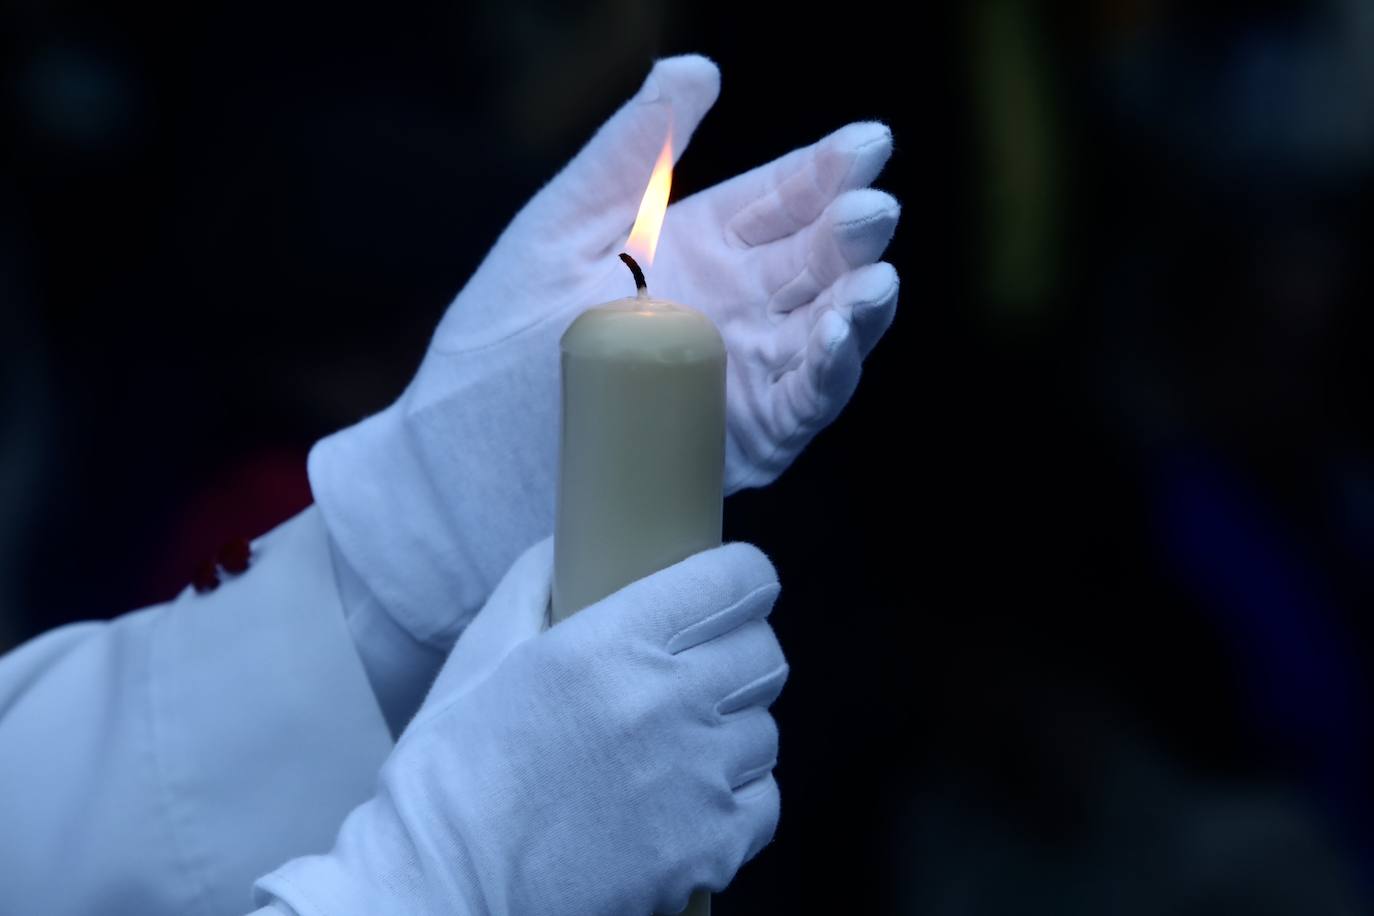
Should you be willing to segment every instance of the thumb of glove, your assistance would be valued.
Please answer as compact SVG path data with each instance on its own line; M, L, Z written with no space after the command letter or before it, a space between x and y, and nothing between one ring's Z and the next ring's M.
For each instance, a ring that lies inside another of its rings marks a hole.
M430 689L429 696L441 696L451 699L465 693L489 676L515 647L539 634L546 624L553 570L553 540L551 536L536 544L517 559L481 610L463 633Z
M517 220L529 220L550 243L567 239L571 226L578 226L577 241L593 246L580 254L598 256L602 249L627 235L660 150L671 129L674 161L683 153L700 122L719 96L720 71L712 61L700 55L685 55L658 60L639 91L612 116L568 165L536 195Z

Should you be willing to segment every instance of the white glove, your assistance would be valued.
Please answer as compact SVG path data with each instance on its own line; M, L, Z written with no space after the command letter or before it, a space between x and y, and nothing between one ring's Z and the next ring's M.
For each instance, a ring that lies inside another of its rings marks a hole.
M257 882L256 903L309 916L557 914L596 916L680 911L696 886L718 890L772 838L779 814L778 788L771 774L777 755L777 727L767 711L788 673L780 648L766 619L779 590L773 567L756 548L738 543L708 551L631 585L537 636L549 599L553 549L547 540L522 556L497 589L478 621L463 639L382 770L378 795L348 815L332 853L295 860ZM462 647L471 634L485 641L475 654L495 666L489 676L466 666Z
M690 55L658 62L640 92L605 125L574 160L517 215L441 321L415 379L393 407L316 444L308 462L313 491L339 551L380 603L413 638L447 651L501 574L525 547L552 532L559 418L559 336L582 309L634 293L629 274L617 259L671 122L678 154L718 95L719 73L712 61ZM867 188L890 155L891 135L882 124L861 123L670 207L650 280L651 293L698 308L714 319L729 347L727 485L732 490L772 481L839 411L857 385L860 362L891 321L898 291L893 267L876 262L896 226L898 203L886 194Z

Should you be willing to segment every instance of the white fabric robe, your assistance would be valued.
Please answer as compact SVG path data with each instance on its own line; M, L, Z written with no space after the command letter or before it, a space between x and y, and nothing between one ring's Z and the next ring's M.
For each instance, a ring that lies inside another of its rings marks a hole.
M220 916L249 912L252 881L293 857L329 849L344 815L372 794L375 776L393 744L348 632L337 589L326 531L313 507L255 542L252 567L206 595L187 590L174 600L106 622L79 623L53 630L0 657L0 915Z

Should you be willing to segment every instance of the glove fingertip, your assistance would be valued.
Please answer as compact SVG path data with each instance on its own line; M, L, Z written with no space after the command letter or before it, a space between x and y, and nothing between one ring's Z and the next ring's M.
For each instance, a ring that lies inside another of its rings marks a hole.
M837 191L865 187L875 180L882 171L893 152L893 140L890 128L884 123L877 121L863 121L849 124L834 132L823 145L844 164L845 171L836 184Z
M861 353L866 357L894 321L900 285L899 277L895 268L888 262L878 262L856 269L843 280L837 296L842 308L849 313L860 342Z
M750 621L761 620L769 615L780 592L780 585L774 580L759 585L725 605L725 602L735 596L728 592L710 603L711 613L704 617L691 621L669 637L663 647L671 654L677 654L739 629Z
M869 301L895 297L899 284L899 276L895 267L890 262L880 261L854 270L854 276L861 281L862 296Z
M734 797L743 815L749 819L751 826L748 843L743 851L742 862L750 861L771 842L775 835L780 819L780 792L774 773L770 772L750 783L735 790Z
M809 343L804 376L805 382L809 387L811 408L801 422L817 431L834 419L857 387L861 366L861 356L856 342L852 323L833 308L818 320Z
M865 187L846 191L837 198L832 208L831 215L837 227L842 231L854 232L869 229L882 229L890 233L900 219L901 205L891 194L879 189Z
M815 339L824 355L832 357L842 345L851 333L852 325L837 311L832 309L826 312L817 323Z
M755 546L740 541L699 552L670 567L629 586L620 593L625 607L635 609L634 617L643 624L651 621L661 643L669 652L676 653L734 628L747 620L765 616L780 590L776 570L765 554ZM645 608L653 608L655 613L645 614Z
M691 54L660 59L656 62L647 79L641 98L645 103L667 103L673 111L674 157L679 157L703 118L720 96L720 70L713 60L701 55Z
M727 543L716 549L729 563L732 567L741 571L745 584L740 590L751 590L765 585L778 583L777 572L771 560L763 550L750 542L736 541Z
M829 225L815 234L813 242L814 258L829 269L828 281L846 270L851 270L876 262L890 243L900 217L900 205L889 193L872 188L863 188L843 192L827 210L825 222Z
M779 582L776 570L770 558L759 548L751 543L738 541L705 550L686 559L678 567L680 576L697 584L701 595L721 604L734 603L770 587L777 588Z
M700 54L685 54L657 59L646 81L646 90L652 90L657 94L650 96L646 95L644 101L655 101L666 95L672 96L690 91L713 103L719 92L721 74L718 66L712 59Z

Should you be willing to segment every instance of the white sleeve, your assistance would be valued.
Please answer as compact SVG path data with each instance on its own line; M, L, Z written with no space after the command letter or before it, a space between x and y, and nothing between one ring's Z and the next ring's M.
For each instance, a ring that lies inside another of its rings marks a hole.
M76 624L50 632L0 658L0 913L240 915L250 909L252 882L289 858L329 849L344 815L371 795L377 772L392 742L349 635L335 584L326 531L313 507L257 541L251 568L204 596L187 591L173 601L103 623Z

